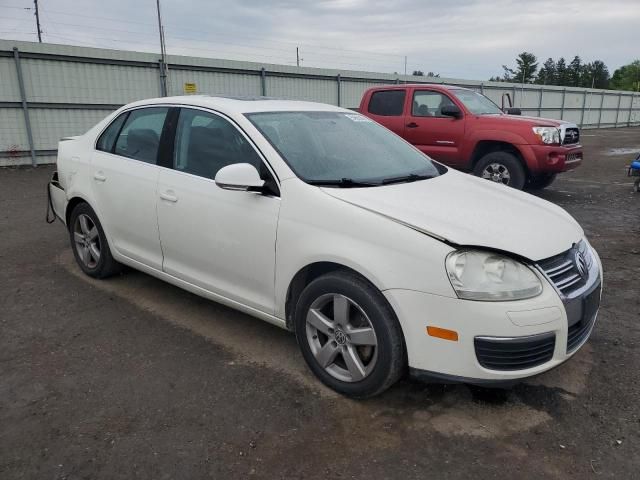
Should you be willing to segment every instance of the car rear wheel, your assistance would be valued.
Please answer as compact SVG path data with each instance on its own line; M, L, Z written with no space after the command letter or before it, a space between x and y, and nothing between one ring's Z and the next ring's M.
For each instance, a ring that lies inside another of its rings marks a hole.
M311 282L303 291L298 300L294 315L297 340L308 366L322 382L339 393L356 398L364 398L376 395L387 389L401 377L405 367L404 345L401 329L393 311L382 294L374 287L357 275L349 272L341 271L327 274Z
M72 211L69 222L69 230L71 245L76 261L85 274L95 278L105 278L121 271L121 265L113 259L105 234L95 212L87 203L80 203Z
M533 177L528 180L526 186L527 189L538 190L544 189L552 184L556 177L556 174L544 174L539 176Z
M524 186L526 177L524 169L520 161L513 153L498 151L489 153L484 156L479 160L474 168L475 175L494 182L499 183L521 190Z

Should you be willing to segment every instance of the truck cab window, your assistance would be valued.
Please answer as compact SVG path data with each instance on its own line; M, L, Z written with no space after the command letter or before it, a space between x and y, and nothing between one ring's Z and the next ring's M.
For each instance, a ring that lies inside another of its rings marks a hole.
M375 115L388 116L400 116L403 114L404 104L406 94L405 90L389 90L387 91L378 91L373 93L370 100L368 108L368 112Z
M441 93L433 91L416 91L414 93L412 109L412 116L425 117L444 117L441 112L442 107L448 105L454 105L452 101L445 95Z

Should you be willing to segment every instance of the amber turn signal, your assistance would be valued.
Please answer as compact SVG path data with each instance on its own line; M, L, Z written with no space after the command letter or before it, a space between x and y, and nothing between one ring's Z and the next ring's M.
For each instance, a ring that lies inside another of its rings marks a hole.
M458 333L455 331L441 328L433 326L427 326L426 330L428 335L434 337L452 341L458 341Z

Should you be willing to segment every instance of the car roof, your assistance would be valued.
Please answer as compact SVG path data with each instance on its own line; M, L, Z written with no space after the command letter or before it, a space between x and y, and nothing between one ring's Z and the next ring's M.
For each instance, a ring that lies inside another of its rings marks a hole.
M398 84L383 86L372 87L371 90L384 90L403 89L408 87L415 88L429 88L445 90L459 89L466 90L470 90L467 88L455 85L442 84L416 83L408 83L406 84Z
M186 95L182 96L163 97L147 99L130 104L127 106L138 106L164 104L205 107L230 114L239 114L261 112L284 111L330 111L353 112L349 110L331 105L314 102L280 99L271 97L251 96L224 96L202 95Z

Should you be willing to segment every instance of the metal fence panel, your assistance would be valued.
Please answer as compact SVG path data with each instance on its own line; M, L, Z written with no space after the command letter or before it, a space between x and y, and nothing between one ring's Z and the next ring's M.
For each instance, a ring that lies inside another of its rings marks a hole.
M195 84L197 89L196 93L202 94L239 95L261 95L261 79L259 75L238 74L191 70L176 68L169 68L169 91L171 95L183 95L185 92L185 84Z
M333 79L294 78L267 76L266 81L266 92L268 96L280 97L298 100L305 100L332 104L337 105L338 96L337 89L338 87L337 80Z
M15 67L15 62L13 57L0 57L0 101L11 102L19 101L20 97L18 82Z
M21 62L29 101L36 102L96 103L123 104L140 99L159 96L159 84L157 68L70 62L57 60L48 60L25 58Z
M0 165L29 163L32 147L38 163L54 160L58 139L64 136L81 134L120 105L136 100L160 96L159 60L157 54L14 41L0 40ZM276 65L208 58L169 56L169 94L178 95L188 92L207 94L267 96L323 102L350 108L358 107L363 93L369 87L401 83L444 83L466 87L483 93L500 106L504 94L509 93L515 107L521 107L523 114L566 120L586 128L630 126L640 124L640 93L624 92L438 78L417 77L390 74ZM17 74L17 64L22 72L28 117L34 139L30 145ZM15 58L14 47L19 50L19 59Z

